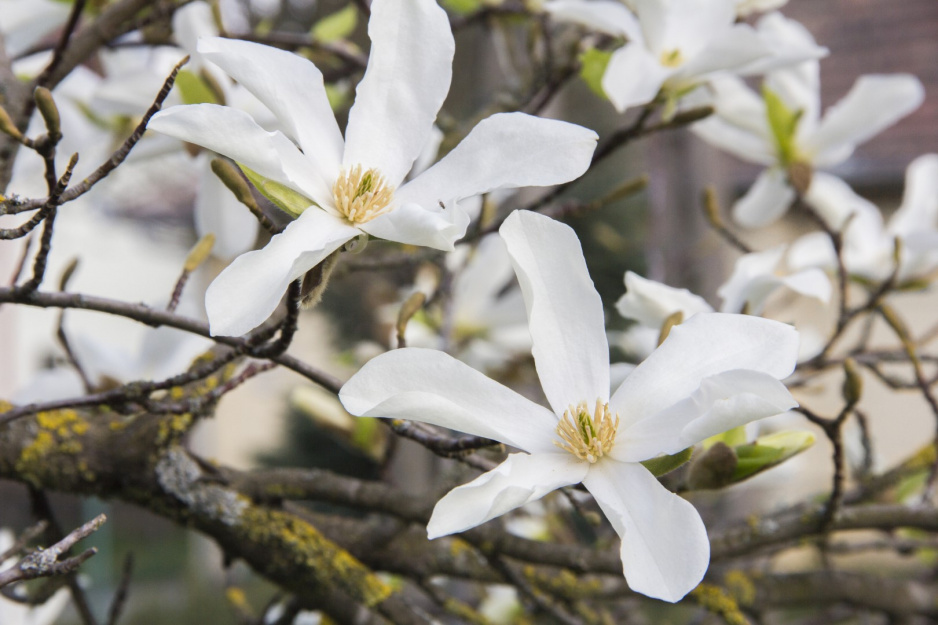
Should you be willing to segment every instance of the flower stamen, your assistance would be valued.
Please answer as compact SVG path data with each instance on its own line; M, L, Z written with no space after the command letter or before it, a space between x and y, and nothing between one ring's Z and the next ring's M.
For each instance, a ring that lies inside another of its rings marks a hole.
M673 68L678 67L683 64L684 60L681 50L677 48L671 50L662 52L660 56L660 64L666 67Z
M333 193L336 207L346 218L350 223L359 224L366 223L390 210L394 190L387 182L385 178L377 169L371 168L364 170L361 165L356 165L349 170L341 172L333 187Z
M597 399L594 411L591 413L586 402L582 401L569 407L558 424L556 431L561 441L554 441L555 445L571 453L579 459L594 463L612 449L619 422L618 414L613 417L608 404Z

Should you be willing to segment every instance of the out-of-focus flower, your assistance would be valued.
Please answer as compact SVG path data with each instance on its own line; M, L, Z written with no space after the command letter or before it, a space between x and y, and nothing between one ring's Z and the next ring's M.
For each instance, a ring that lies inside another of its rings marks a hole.
M521 292L515 288L505 289L513 277L511 261L503 241L493 234L484 238L475 248L460 245L447 262L455 275L449 301L436 313L417 315L408 323L405 338L408 346L415 347L448 348L447 351L474 368L485 371L503 366L515 357L530 353L531 343ZM395 317L399 307L393 306ZM449 332L448 336L441 336L441 332Z
M0 0L0 32L3 36L7 57L15 58L28 51L44 37L60 26L67 18L71 9L70 3L48 0L31 0L27 2L20 0Z
M788 0L736 0L736 12L738 17L744 17L756 13L764 13L778 9L787 4Z
M632 356L640 360L648 356L658 345L663 326L668 319L676 313L681 313L681 321L686 321L694 315L703 312L714 312L713 308L702 298L686 289L675 288L640 276L628 270L624 277L626 292L616 303L617 310L624 318L634 320L634 324L624 331L615 335L616 345Z
M789 272L783 268L784 245L764 251L747 254L737 260L732 275L718 290L718 294L723 300L722 312L744 312L757 315L761 314L769 297L781 286L802 295L827 303L831 296L831 285L826 273L816 268L810 268Z
M726 72L750 74L824 55L826 50L815 45L793 45L776 35L771 25L761 26L758 31L747 24L736 23L736 0L632 0L627 3L635 13L616 0L552 0L543 7L555 18L579 23L607 34L627 38L627 44L612 53L602 79L602 88L618 111L652 101L662 91L672 102L716 74Z
M436 505L427 529L430 539L467 530L563 487L582 482L594 497L622 540L621 554L625 576L632 590L673 603L698 584L709 564L709 544L702 521L693 505L664 488L640 462L664 454L674 454L716 433L786 410L797 404L780 381L794 369L798 333L784 324L744 315L700 314L673 329L665 342L635 370L610 398L608 352L601 302L588 275L579 243L571 228L535 213L515 212L499 229L514 263L527 307L536 367L551 410L541 407L442 352L415 348L396 349L370 361L342 387L339 398L353 415L412 419L491 438L521 449L491 471L449 493Z
M897 278L900 283L928 278L938 267L938 154L927 154L917 158L907 168L903 200L898 210L885 225L879 208L867 200L859 196L844 182L836 178L825 183L824 192L815 194L815 208L835 230L843 230L843 245L842 256L845 268L851 275L876 282L887 279L896 268L894 258L897 239L900 246ZM800 268L819 267L832 272L837 269L837 260L829 235L817 232L803 236L793 244L789 263Z
M838 180L833 176L815 170L840 164L849 158L857 146L916 109L924 98L924 88L915 76L903 74L861 76L843 99L821 115L818 61L808 61L791 68L774 71L766 76L761 97L752 91L738 77L722 76L711 81L715 114L694 125L693 130L698 136L744 160L768 166L750 189L732 208L735 221L746 227L758 227L770 224L785 213L796 196L795 183L808 202L815 206ZM776 25L776 36L813 45L812 36L797 23L787 21Z
M202 38L198 50L269 106L297 146L285 133L264 131L249 115L231 108L208 104L169 108L152 118L152 129L210 148L237 161L260 189L296 219L264 248L238 257L210 286L205 302L214 335L239 335L261 324L275 309L286 287L350 240L364 234L403 243L451 250L469 223L457 202L496 188L556 184L579 177L589 165L597 134L572 124L515 113L494 115L478 124L462 142L441 161L412 180L398 187L425 145L437 113L449 89L454 42L445 12L431 0L375 1L369 23L372 50L343 139L326 96L321 72L304 58L274 48L241 41Z
M131 349L124 345L117 345L84 333L70 333L70 344L76 359L91 383L98 388L140 380L162 380L185 371L198 356L210 349L213 344L209 339L171 328L157 328L147 332L140 344ZM13 401L21 404L74 397L84 394L81 378L71 367L62 366L39 372L25 385L13 395Z

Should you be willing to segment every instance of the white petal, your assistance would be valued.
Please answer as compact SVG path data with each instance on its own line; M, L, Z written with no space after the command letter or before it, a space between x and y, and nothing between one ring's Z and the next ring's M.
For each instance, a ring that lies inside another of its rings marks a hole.
M675 312L681 311L686 319L699 312L713 312L712 308L704 299L688 290L671 287L642 277L628 270L624 277L626 292L616 303L617 310L624 318L636 320L643 325L659 329L664 321Z
M612 363L610 366L610 394L623 383L626 378L633 372L636 367L636 365L632 363Z
M172 21L173 35L178 45L184 49L189 55L193 55L195 63L190 68L200 69L202 64L197 51L198 40L203 37L218 36L218 29L215 23L211 6L205 2L197 1L181 7L174 12Z
M781 262L784 251L784 245L764 251L746 254L738 259L734 266L733 272L727 282L718 289L718 294L724 301L722 312L737 313L741 312L746 302L752 303L754 299L761 303L778 282L775 278L775 272ZM760 314L756 310L751 314Z
M147 331L142 341L132 368L111 377L123 381L129 381L137 379L159 380L168 378L188 369L195 359L209 350L215 343L209 339L168 327L162 327Z
M832 294L832 286L827 274L819 269L809 269L780 278L784 286L799 294L816 299L822 302L829 302Z
M600 32L616 36L625 36L631 41L641 41L641 27L636 17L618 0L553 0L545 3L543 7L545 11L557 20L577 23Z
M710 546L705 527L696 509L688 502L667 490L642 465L613 462L600 462L592 466L584 482L622 540L621 555L626 580L633 591L670 602L679 601L701 581L709 565Z
M651 417L694 393L704 378L735 369L751 369L782 379L788 376L795 366L798 343L798 333L789 325L752 316L715 313L702 313L673 328L665 342L640 364L616 392L610 402L610 406L621 418L620 433L640 421Z
M0 4L0 31L3 35L6 54L11 58L15 58L30 49L45 36L66 21L71 11L70 5L50 0L34 0L27 2L8 0Z
M581 482L589 470L589 464L565 452L534 454L511 454L502 464L465 485L453 489L436 504L427 528L428 538L432 539L470 529L530 502L538 500L558 488Z
M814 163L823 166L831 166L846 158L855 146L869 139L918 108L924 99L924 87L916 77L906 74L889 75L868 75L860 77L845 97L827 111L817 130L805 143L804 148L815 155Z
M816 131L820 116L820 66L818 61L807 61L779 70L773 71L766 75L764 83L771 91L778 95L791 111L802 111L796 131L796 143L800 145Z
M325 91L322 74L311 62L301 56L272 47L245 41L220 38L202 38L198 48L203 57L217 65L254 95L271 110L288 133L297 141L318 175L322 177L328 187L333 184L340 167L343 148L343 139Z
M400 184L429 137L434 120L449 90L455 45L446 13L432 0L377 0L372 4L368 30L372 46L365 75L357 86L355 102L349 114L343 166L361 165L366 168L377 168L394 187Z
M732 154L740 159L765 165L774 164L777 160L775 152L774 140L768 126L764 101L738 77L726 75L710 78L708 89L712 95L711 103L715 110L714 114L690 127L694 133L709 143Z
M477 124L458 146L439 162L400 188L395 197L402 203L416 203L426 207L436 207L442 200L448 207L451 200L459 200L498 189L552 185L570 181L582 175L589 166L598 136L595 132L574 124L517 113L501 113L489 117Z
M882 232L883 228L880 211L875 205L855 193L847 183L838 177L822 172L815 172L804 198L807 203L812 206L826 223L835 230L839 230L843 228L848 218L855 214L851 222L864 222L864 227L871 227L877 232Z
M285 230L272 238L264 249L249 252L237 258L215 279L206 292L206 307L212 336L238 336L260 325L277 307L289 283L302 276L345 242L360 234L359 230L348 225L344 221L316 208L310 208L289 224Z
M406 244L430 247L446 251L453 251L454 243L464 235L470 221L468 216L457 203L452 202L445 208L428 208L412 203L407 203L398 206L390 212L360 226L362 230L375 237Z
M720 117L718 108L717 114L694 124L691 128L692 132L703 140L720 149L726 151L742 160L766 166L770 166L777 161L774 146L760 133L755 133L735 125Z
M630 43L613 52L601 81L603 90L615 108L621 112L631 107L646 104L654 98L668 77L673 73L670 69L662 67L657 58L639 43Z
M933 230L937 226L938 214L938 154L926 154L915 159L907 168L905 180L905 189L901 206L889 221L889 233L907 236L923 230Z
M432 424L500 441L530 452L545 451L553 453L557 418L549 411L441 351L418 348L403 348L384 353L370 360L341 389L339 397L346 409L353 415L406 419Z
M794 270L809 268L816 268L833 271L837 266L836 254L829 236L823 232L813 232L799 238L791 245L788 255L788 265Z
M755 61L767 57L772 52L762 38L749 26L745 24L739 24L723 32L720 37L711 42L679 69L678 77L683 78L704 76L710 73L722 70L730 70L747 66Z
M795 191L788 183L786 173L781 169L773 167L763 171L746 194L734 204L732 211L735 221L744 227L753 228L766 226L778 220L788 209L795 198Z
M583 401L590 403L607 397L609 389L609 350L604 328L603 305L589 276L579 241L571 228L547 217L527 211L514 211L499 228L515 267L527 309L533 345L532 351L543 390L556 414L561 416L570 405Z
M768 374L749 370L735 370L722 373L703 380L699 389L691 396L699 409L699 416L688 424L683 430L676 451L698 443L707 438L753 421L785 412L798 405L784 384Z
M741 68L740 73L747 75L757 75L807 61L816 60L827 56L829 52L827 48L817 45L812 35L803 25L792 19L785 18L781 13L774 12L763 16L756 24L757 31L771 54Z
M656 55L676 50L680 50L685 60L692 59L710 45L726 35L735 19L735 0L681 0L677 2L663 2L659 0L633 0L636 12L643 27L648 49Z
M278 131L268 133L247 114L236 109L212 104L199 104L172 107L155 114L148 124L149 129L187 142L194 143L225 156L269 179L273 180L317 201L326 196L331 199L331 190L324 187L321 178L312 171L310 163L289 139Z
M196 232L200 237L210 233L215 234L215 242L212 251L213 255L224 260L229 260L252 249L257 238L259 224L255 216L242 204L211 170L209 158L205 155L200 157L200 180L196 199L194 215Z
M663 454L674 454L707 438L753 421L785 412L797 404L783 384L767 373L749 370L730 370L703 379L697 389L692 394L657 413L622 430L610 455L615 460L626 462L638 462Z

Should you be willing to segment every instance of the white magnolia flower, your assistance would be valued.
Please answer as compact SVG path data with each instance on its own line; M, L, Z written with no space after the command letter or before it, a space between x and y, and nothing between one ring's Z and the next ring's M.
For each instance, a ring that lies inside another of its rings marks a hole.
M667 319L676 313L681 312L683 322L700 312L714 312L713 308L702 298L686 289L672 287L640 276L628 270L624 278L626 292L616 303L617 310L625 318L636 322L624 331L614 335L618 346L632 356L641 360L651 354L658 345L663 325Z
M443 313L448 316L446 320L424 315L414 317L406 327L405 338L408 346L442 349L449 344L449 352L476 369L489 370L503 366L517 356L530 353L531 343L521 292L517 289L503 289L513 278L511 259L500 236L486 236L474 249L460 245L447 261L455 275L453 279L450 299ZM439 335L446 328L450 333L447 341ZM400 306L393 306L393 314L395 319ZM396 340L396 330L392 338Z
M723 300L722 311L736 313L745 310L749 314L760 315L764 309L766 301L778 288L783 287L801 295L813 298L825 303L829 302L832 290L830 281L824 272L816 268L809 268L796 271L786 271L782 264L786 246L780 246L768 250L746 254L737 260L732 275L718 290L718 294Z
M212 347L213 342L208 339L175 329L165 327L148 330L137 345L131 346L116 343L88 333L69 332L70 345L75 357L92 385L98 388L140 380L162 380L186 371L193 361ZM81 378L71 366L60 366L37 372L29 381L14 393L13 401L20 404L76 397L86 393Z
M67 588L61 588L43 604L38 606L32 606L10 600L0 595L0 622L4 625L51 625L57 621L59 615L69 601L69 592ZM0 532L0 553L4 552L13 546L16 539L10 530L3 528ZM4 570L18 561L15 557L0 563L0 570Z
M725 75L711 81L714 97L715 114L693 126L693 131L707 141L741 159L767 166L751 188L733 207L733 215L737 222L746 227L759 227L773 222L785 213L797 194L789 180L789 171L794 166L805 166L811 170L835 166L847 160L857 146L916 109L923 101L924 91L919 79L907 74L861 76L843 99L821 115L818 61L808 61L788 69L778 70L768 74L764 83L764 97L757 95L738 78ZM789 22L776 24L777 36L813 45L812 36L797 23ZM815 172L804 198L814 205L813 187L834 176Z
M239 335L257 326L273 312L287 286L353 238L365 234L393 241L450 250L469 223L458 201L496 188L555 184L576 178L587 169L598 136L591 131L571 124L514 113L494 115L480 123L450 154L414 179L401 184L426 142L450 84L454 41L445 12L433 0L374 1L369 26L372 48L366 73L358 86L344 140L329 104L319 69L302 57L258 44L214 38L200 40L199 51L261 100L275 114L287 133L265 131L246 114L231 108L208 104L171 108L153 117L150 128L222 153L239 163L269 196L279 198L281 207L298 217L263 249L239 256L208 289L206 304L213 335Z
M900 282L927 277L938 268L938 154L927 154L917 158L907 167L904 196L900 207L885 225L880 211L874 204L859 196L842 180L827 176L814 184L814 205L823 218L836 230L843 230L843 261L846 269L852 275L878 282L887 279L895 269L894 255L896 238L901 241L898 278ZM816 231L794 242L790 255L790 264L799 267L819 267L833 273L837 268L837 259L829 236Z
M756 13L763 13L776 10L787 4L788 0L736 0L736 12L738 17L744 17Z
M618 111L649 102L663 89L669 97L679 97L719 72L756 73L778 66L823 56L827 51L817 46L790 46L773 35L769 27L765 35L746 24L736 23L736 0L632 0L628 3L635 13L616 0L551 0L543 7L555 18L579 23L604 33L627 38L628 42L612 54L602 79L603 90Z
M772 11L785 5L788 0L735 0L737 16L742 17L755 13L759 13ZM635 4L634 0L623 0L624 4L635 11Z
M691 504L664 488L640 462L664 454L673 454L719 432L784 411L797 404L780 381L794 368L798 337L790 326L742 315L700 314L672 330L667 340L629 375L615 393L610 393L608 351L601 301L588 275L580 244L571 228L533 212L515 212L499 229L513 260L527 307L536 367L551 410L538 405L442 352L415 348L398 349L374 358L345 384L339 398L353 415L411 419L494 439L521 450L493 470L450 492L435 506L427 533L433 538L467 530L565 486L583 482L622 539L621 553L626 580L634 591L669 601L678 601L702 579L709 562L709 543L700 516Z
M31 0L27 2L20 0L0 0L0 29L8 58L15 58L26 52L41 40L65 22L71 11L71 4L52 0Z

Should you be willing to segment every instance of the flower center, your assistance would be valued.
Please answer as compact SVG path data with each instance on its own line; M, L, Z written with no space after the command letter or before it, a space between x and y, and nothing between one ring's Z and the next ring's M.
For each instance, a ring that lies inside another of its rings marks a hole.
M613 417L608 405L597 398L595 409L591 412L586 402L582 401L569 407L558 424L556 431L561 441L554 441L555 445L571 453L580 459L593 463L612 449L619 422L618 414Z
M676 48L672 50L662 52L660 58L661 65L672 68L680 66L684 61L681 50Z
M353 224L361 224L372 220L390 210L394 189L389 185L384 177L377 169L371 168L363 171L361 165L356 165L349 170L341 172L333 187L334 198L337 209Z

